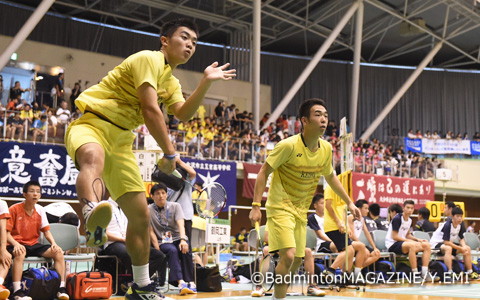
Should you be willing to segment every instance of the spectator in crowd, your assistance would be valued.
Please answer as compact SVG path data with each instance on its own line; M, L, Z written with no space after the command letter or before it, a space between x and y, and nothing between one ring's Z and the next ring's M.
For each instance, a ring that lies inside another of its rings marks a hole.
M447 201L445 204L444 209L444 213L443 211L444 217L449 218L452 216L452 211L457 205L455 203L451 201Z
M167 187L162 183L158 183L152 187L150 193L154 203L149 205L151 227L151 241L155 249L160 250L166 255L170 270L169 275L169 282L180 287L180 295L193 294L197 292L193 274L194 270L192 256L185 231L184 222L184 215L180 204L173 202L167 202Z
M470 221L470 223L466 230L466 232L468 232L475 233L475 229L476 223L475 221Z
M60 101L63 101L64 97L64 73L59 73L56 80L55 87L56 95Z
M480 132L475 132L474 136L471 138L475 141L480 141Z
M336 246L329 237L325 234L324 227L324 206L325 202L323 194L317 194L313 197L312 202L315 210L315 214L310 214L307 219L307 226L314 230L317 236L317 241L316 248L317 252L324 253L334 253L338 252Z
M436 229L433 223L429 221L430 213L430 211L425 207L423 207L419 209L418 214L418 219L414 228L414 231L433 232L436 230Z
M413 274L418 274L416 253L423 252L421 274L422 278L433 279L438 279L429 273L428 268L431 253L430 244L427 240L420 239L413 236L410 231L412 220L410 217L414 210L414 204L413 200L406 200L404 203L403 212L395 215L390 223L387 233L385 242L388 252L393 252L402 255L408 255ZM431 277L426 277L428 275Z
M225 111L224 107L225 105L224 101L219 101L219 102L215 108L214 112L217 123L218 124L223 124L224 122L224 117Z
M20 112L20 117L24 122L24 126L27 126L24 128L27 128L33 124L34 114L30 104L26 103L22 108Z
M377 203L373 203L369 205L368 212L368 216L364 217L367 228L369 232L373 232L375 230L387 230L389 222L384 218L380 216L380 207Z
M432 135L432 139L440 139L441 137L438 133L438 131L434 131Z
M56 115L58 122L59 123L63 125L68 124L70 120L71 114L70 110L68 110L67 106L67 102L64 100L62 100L56 112Z
M73 208L70 204L63 202L54 202L43 207L46 213L47 219L49 223L60 223L60 218L66 214L68 213L72 213L76 214L75 210Z
M53 259L55 268L61 280L57 296L58 300L68 300L69 298L65 286L65 263L62 249L56 243L50 231L50 228L45 211L37 202L41 197L41 185L36 181L28 181L23 188L23 195L25 199L23 202L12 205L9 209L11 217L7 226L9 232L8 239L9 245L7 249L13 256L12 278L13 286L13 297L17 300L33 300L27 296L21 286L21 282L23 267L23 262L26 256L40 256ZM50 246L37 242L42 231L45 237L50 242Z
M73 88L70 96L71 108L72 112L75 112L76 110L76 108L75 101L82 91L81 88L79 81L74 84L74 88Z
M238 251L248 251L248 237L249 233L248 233L246 228L245 227L241 227L240 232L235 235L235 249Z
M12 258L11 254L7 250L7 223L10 219L10 215L8 207L6 202L0 199L0 300L7 300L11 292L4 286L4 282L10 268L12 262Z
M7 103L6 108L7 111L12 111L17 110L17 105L21 102L20 97L15 97L17 98L13 98Z
M471 248L465 243L464 234L466 232L463 221L463 210L459 207L454 207L452 210L452 216L445 223L441 223L432 236L430 242L432 249L440 250L441 254L443 254L443 260L448 269L447 272L453 275L452 264L453 257L458 254L462 254L466 269L466 273L469 278L475 280L479 278L479 275L475 272L473 272L472 265ZM460 241L456 242L457 238Z
M43 115L39 118L41 119L37 119L34 121L31 129L33 133L32 141L35 143L38 136L46 136L46 131L48 127L47 115Z
M58 121L57 117L56 117L53 109L49 108L48 108L46 112L49 126L50 127L53 129L52 137L56 137Z
M18 140L21 140L24 132L24 126L23 121L20 117L20 113L19 111L15 111L14 115L10 116L7 120L7 122L6 137L15 140L15 133L18 132Z
M17 99L21 97L22 93L32 90L30 88L24 89L21 86L20 82L18 81L17 80L14 84L14 87L11 88L9 98L12 99Z
M416 134L416 139L422 139L423 137L423 136L420 130L417 130L415 136Z
M108 240L101 248L99 254L104 255L112 255L117 256L121 264L120 269L123 273L132 274L132 263L127 251L127 247L125 242L128 223L128 219L117 203L109 197L108 202L112 207L112 217L106 231ZM164 274L166 269L166 256L159 250L152 247L150 248L149 267L149 276L152 277L158 270L159 274Z
M407 135L408 138L411 139L416 139L417 137L417 136L413 131L413 129L409 129Z

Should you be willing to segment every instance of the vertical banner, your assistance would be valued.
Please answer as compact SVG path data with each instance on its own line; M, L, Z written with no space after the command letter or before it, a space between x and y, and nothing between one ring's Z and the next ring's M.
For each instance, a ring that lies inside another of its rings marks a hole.
M262 164L243 163L244 175L242 191L242 196L248 199L253 199L254 193L254 188L258 173L260 170L262 166ZM268 192L271 176L269 176L269 180L267 182L267 186L263 194L262 200L266 200L267 198Z
M56 145L46 145L25 143L7 142L0 142L0 196L4 196L17 197L22 196L24 184L31 180L37 180L42 187L42 191L43 197L53 198L72 199L77 197L75 186L78 172L72 160L68 155L64 147Z
M416 179L396 177L385 176L369 174L365 174L354 172L353 175L353 200L364 199L371 203L377 203L382 207L387 207L395 203L402 205L405 200L410 199L415 202L415 210L425 206L428 201L433 201L435 189L434 186L434 181L430 180Z
M236 181L237 183L236 171L237 171L235 162L228 162L208 160L190 159L191 158L182 157L182 161L194 168L197 173L197 180L202 180L205 186L210 183L217 182L224 186L227 193L227 202L224 211L226 211L228 206L232 205L236 205Z

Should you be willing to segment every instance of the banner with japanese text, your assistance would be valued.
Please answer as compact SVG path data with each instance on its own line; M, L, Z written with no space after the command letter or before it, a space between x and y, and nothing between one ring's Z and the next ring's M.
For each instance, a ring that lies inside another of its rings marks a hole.
M471 141L471 155L480 155L480 141Z
M204 183L204 186L210 183L217 182L221 184L225 189L227 193L227 202L224 211L226 211L228 206L232 205L236 205L236 185L237 179L236 174L237 170L235 162L228 162L208 160L193 159L182 157L182 160L189 165L194 168L197 174L197 181L200 180Z
M262 167L262 164L243 163L244 173L242 196L248 199L253 199L254 192L254 188L258 172L259 172L261 167ZM267 187L263 195L262 200L266 200L267 199L269 184L269 180L267 183Z
M42 197L47 198L57 198L68 199L77 197L75 185L78 172L72 160L67 153L65 147L56 145L50 145L10 142L0 142L0 196L18 197L22 195L24 184L31 180L36 180L42 185Z
M434 181L418 179L395 177L358 173L353 171L353 200L364 199L371 203L377 203L382 207L387 207L395 203L402 205L405 200L410 199L415 202L415 210L425 206L427 201L433 201L435 192L434 187Z
M433 154L459 154L476 155L480 154L478 146L480 146L478 142L467 140L445 139L413 139L405 138L405 150L414 152L418 153Z

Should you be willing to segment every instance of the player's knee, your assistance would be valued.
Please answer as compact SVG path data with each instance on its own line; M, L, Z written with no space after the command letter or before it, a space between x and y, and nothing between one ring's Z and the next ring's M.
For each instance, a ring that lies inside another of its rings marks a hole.
M305 256L306 258L312 256L312 250L309 248L305 248Z

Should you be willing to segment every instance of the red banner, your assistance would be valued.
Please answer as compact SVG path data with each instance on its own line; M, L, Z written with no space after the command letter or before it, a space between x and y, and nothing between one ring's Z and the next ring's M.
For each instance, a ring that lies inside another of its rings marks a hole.
M382 207L387 207L395 203L399 204L403 206L403 202L408 199L412 199L415 203L415 210L425 206L427 201L434 201L434 182L430 180L415 179L407 178L384 176L369 174L365 174L354 172L353 175L353 197L355 201L359 199L364 199L371 203L377 203Z
M244 198L253 199L255 182L256 182L257 175L260 170L262 166L262 164L257 164L243 163L244 174L243 187L242 195ZM263 200L266 200L266 198L268 190L268 185L267 183L267 188L264 194Z

